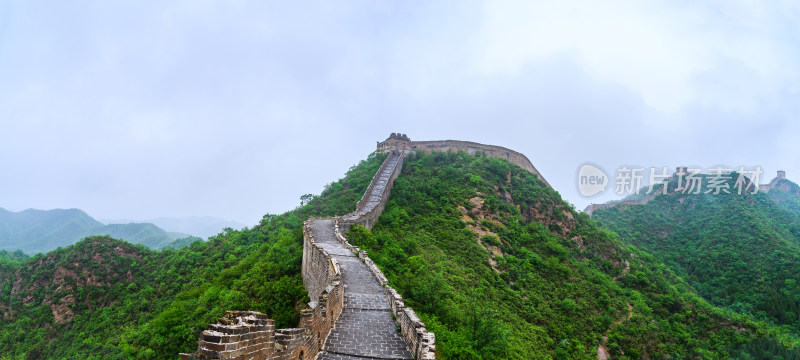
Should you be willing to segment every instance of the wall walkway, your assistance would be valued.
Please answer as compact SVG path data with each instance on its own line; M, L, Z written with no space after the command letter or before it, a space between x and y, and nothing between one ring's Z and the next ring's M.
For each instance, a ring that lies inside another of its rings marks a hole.
M301 313L300 329L274 329L274 323L264 314L253 312L229 311L218 323L210 325L201 335L196 354L180 354L182 359L245 359L278 360L314 359L325 360L406 359L435 360L435 335L427 331L412 309L405 307L401 296L387 284L386 278L365 252L349 244L343 234L355 224L371 228L376 223L389 198L391 188L401 169L406 152L394 149L387 157L358 204L355 212L337 218L311 218L304 225L304 245L302 271L304 284L311 300Z

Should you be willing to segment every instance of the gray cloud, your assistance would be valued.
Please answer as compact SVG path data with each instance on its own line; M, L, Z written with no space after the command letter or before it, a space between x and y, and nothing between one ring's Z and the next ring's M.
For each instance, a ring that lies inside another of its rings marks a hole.
M373 143L398 130L416 139L458 138L506 146L527 154L562 195L581 209L587 202L575 190L575 172L582 162L592 161L611 171L620 165L671 166L694 164L762 165L770 176L779 168L800 175L797 150L800 37L797 6L790 3L666 2L588 4L580 2L455 2L438 4L355 2L289 4L281 2L87 2L76 4L19 1L0 4L0 164L0 206L8 209L78 207L99 218L211 215L254 224L263 214L291 210L303 193L316 193L375 148Z

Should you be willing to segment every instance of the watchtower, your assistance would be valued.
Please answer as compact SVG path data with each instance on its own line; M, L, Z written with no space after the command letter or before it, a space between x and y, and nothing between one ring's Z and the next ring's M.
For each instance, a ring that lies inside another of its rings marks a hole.
M378 150L383 150L387 151L398 150L403 151L412 149L411 145L411 141L409 137L405 134L397 133L391 133L389 137L383 142L378 142L377 147Z

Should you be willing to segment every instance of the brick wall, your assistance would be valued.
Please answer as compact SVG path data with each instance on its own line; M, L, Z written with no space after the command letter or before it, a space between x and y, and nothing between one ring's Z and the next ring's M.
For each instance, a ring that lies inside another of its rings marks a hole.
M363 260L379 283L383 288L385 297L400 328L401 334L410 352L419 360L430 360L435 359L435 335L431 332L427 331L424 324L411 308L405 307L402 297L395 289L388 285L388 281L385 276L375 263L369 258L366 252L350 244L344 235L352 226L357 224L371 229L378 219L389 199L394 180L398 177L402 169L403 161L408 152L400 150L383 148L384 151L393 151L378 171L378 175L383 173L389 165L392 156L400 156L399 161L391 173L380 196L380 200L377 206L364 214L359 212L366 204L366 200L376 185L377 175L373 180L359 203L356 212L336 218L335 235L340 242Z
M392 150L390 154L381 166L362 197L359 201L355 212L340 217L339 223L342 227L345 233L350 229L352 225L360 225L365 227L371 229L378 220L389 199L390 192L395 180L400 174L407 152L396 150ZM378 184L379 178L377 175L384 173L389 165L392 157L398 157L398 161L392 171L381 195L379 203L371 208L365 209L368 205L370 195Z
M304 242L302 265L302 273L304 284L311 300L301 312L300 327L291 329L274 329L274 322L264 314L248 311L228 311L220 320L201 333L196 354L179 354L183 360L194 359L244 359L277 360L315 359L343 308L344 290L341 280L341 272L337 261L315 242L308 220L303 226ZM411 309L404 306L401 296L387 284L386 278L365 252L349 244L342 233L355 224L371 228L377 221L388 200L394 180L399 176L406 152L395 150L384 162L358 204L356 212L336 218L335 233L338 240L364 260L383 287L386 298L399 324L403 338L416 359L425 360L435 359L435 335L426 330L422 322ZM380 195L380 202L369 204L368 197L378 185L378 176L387 170L393 157L399 157Z
M300 328L275 329L273 320L267 318L265 314L248 311L227 311L222 319L201 333L196 354L180 354L181 360L196 359L247 359L270 360L306 360L315 358L343 309L344 291L341 281L341 273L338 263L314 241L307 221L304 225L304 246L302 270L304 282L311 300L301 312Z
M422 322L412 309L405 306L401 295L394 289L388 285L388 281L385 276L375 263L369 258L366 252L350 244L342 233L343 229L338 218L335 228L336 237L343 245L359 256L369 268L373 275L384 289L384 294L389 305L397 321L400 326L401 334L409 349L416 359L423 360L430 360L435 359L435 334L426 330L424 323Z

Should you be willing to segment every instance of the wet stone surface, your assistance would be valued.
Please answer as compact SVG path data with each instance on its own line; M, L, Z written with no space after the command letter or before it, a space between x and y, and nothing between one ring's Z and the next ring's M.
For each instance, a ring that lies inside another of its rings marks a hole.
M334 221L327 219L313 220L310 225L316 242L325 248L339 263L342 273L342 280L345 288L344 309L327 339L317 359L322 360L404 359L413 359L402 338L384 296L383 290L366 265L360 259L338 242L334 234Z
M368 199L367 203L360 209L359 209L354 213L344 219L352 220L356 218L371 211L380 203L381 195L386 187L387 184L392 173L399 162L401 154L391 154L392 158L382 173L376 176L375 185L367 197Z

